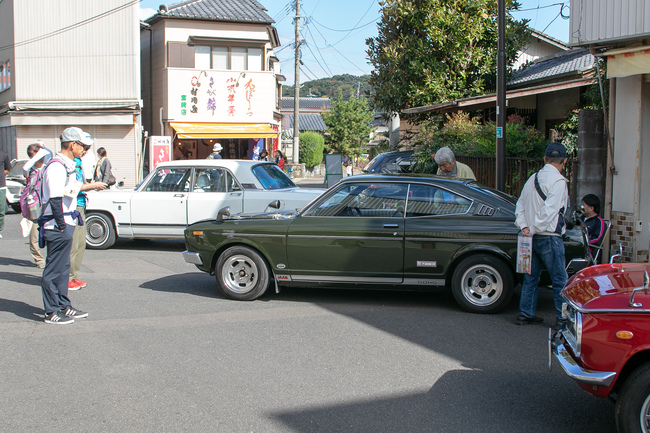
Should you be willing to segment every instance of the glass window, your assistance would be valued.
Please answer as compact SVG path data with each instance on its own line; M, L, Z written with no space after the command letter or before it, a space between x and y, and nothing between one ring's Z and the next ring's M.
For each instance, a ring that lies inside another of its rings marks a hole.
M222 46L212 46L212 69L221 69L225 70L229 69L229 51L228 47Z
M204 70L211 69L210 60L211 62L210 56L211 50L211 46L205 46L195 45L195 68Z
M308 216L328 216L361 217L400 218L404 217L404 212L406 199L407 185L388 183L361 183L359 184L350 184L341 186L336 192L325 199L307 213Z
M256 48L248 48L247 70L256 71L262 71L262 49Z
M189 176L192 171L188 168L161 168L152 176L149 182L143 191L153 191L176 192L189 192L190 181Z
M253 173L261 183L265 190L270 190L295 187L296 186L290 178L275 164L261 164L256 166L252 170Z
M239 70L241 71L246 70L247 50L246 48L238 47L231 47L231 70Z
M472 203L471 201L452 192L439 188L427 185L411 185L409 191L406 212L406 217L416 217L436 215L462 214L468 211Z
M229 192L242 190L231 173L224 169L220 168L207 168L201 169L197 168L195 171L195 178L193 190L195 192Z

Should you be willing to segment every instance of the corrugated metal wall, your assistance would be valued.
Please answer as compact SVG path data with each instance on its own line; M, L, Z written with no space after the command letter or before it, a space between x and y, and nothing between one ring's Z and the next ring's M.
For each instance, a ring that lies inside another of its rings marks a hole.
M571 0L571 10L569 44L588 44L610 39L623 39L628 37L650 34L650 0Z
M140 100L140 75L138 2L126 0L105 0L99 1L77 0L21 0L14 3L15 21L15 76L20 77L16 82L16 99L24 101L57 100Z
M83 130L91 134L95 142L91 150L96 157L97 148L104 147L107 152L107 156L111 162L113 173L118 181L124 181L126 187L133 187L137 182L137 170L138 164L135 159L139 153L136 149L138 145L136 140L138 128L134 125L80 125ZM59 137L65 127L60 125L30 125L16 127L17 145L17 159L27 159L26 149L28 145L38 140L44 141L46 146L55 152L60 151L60 142Z

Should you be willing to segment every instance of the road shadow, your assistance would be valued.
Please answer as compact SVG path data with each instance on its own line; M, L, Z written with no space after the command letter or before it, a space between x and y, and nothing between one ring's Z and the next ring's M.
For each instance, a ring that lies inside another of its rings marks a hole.
M188 273L166 276L142 283L139 287L151 290L176 293L182 293L211 298L224 298L218 293L214 278L208 274L193 272Z
M502 383L503 370L451 370L437 380L428 392L407 394L398 396L291 411L282 411L270 415L295 432L323 433L352 432L360 433L447 432L516 432L539 433L576 431L563 425L563 420L573 420L580 416L574 405L581 400L579 389L559 388L548 386L549 378L548 372L525 373L513 371L508 382ZM589 416L579 418L581 431L598 432L616 432L613 420L613 408L610 402L593 398L588 405L581 406Z
M34 265L34 262L33 262L29 260L19 259L11 257L0 257L0 266L10 266L27 267L37 269Z
M155 251L179 251L181 252L185 250L185 244L183 240L159 240L137 239L124 239L118 238L115 244L111 249L120 250L132 250Z
M19 273L11 272L2 272L0 275L0 281L5 281L12 282L34 286L41 286L41 272L38 273L38 275Z
M38 308L20 301L11 300L0 298L0 311L7 312L28 320L39 321L43 320L43 308Z

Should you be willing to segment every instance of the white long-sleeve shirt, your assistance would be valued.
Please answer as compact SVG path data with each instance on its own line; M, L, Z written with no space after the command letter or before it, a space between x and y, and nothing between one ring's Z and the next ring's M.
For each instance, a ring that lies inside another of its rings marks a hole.
M535 175L531 176L526 183L517 202L515 214L516 219L515 223L519 229L529 228L531 235L537 234L546 235L561 235L555 231L558 223L559 213L561 208L567 209L569 202L567 186L568 181L552 164L546 164L538 173L538 181L541 188L547 197L544 201L537 191L535 185ZM566 227L562 226L561 233L564 233Z

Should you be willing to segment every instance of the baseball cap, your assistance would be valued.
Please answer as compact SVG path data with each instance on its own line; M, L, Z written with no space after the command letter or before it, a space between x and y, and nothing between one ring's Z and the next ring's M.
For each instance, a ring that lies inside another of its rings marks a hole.
M566 158L567 156L566 150L564 146L560 143L556 142L551 142L546 148L545 152L545 156L552 157L559 157Z
M71 127L64 130L60 138L61 142L72 142L74 141L82 143L85 146L91 146L94 142L89 133L84 132L82 129L75 127Z
M215 152L219 151L223 149L221 144L220 143L216 143L213 147L213 152Z

